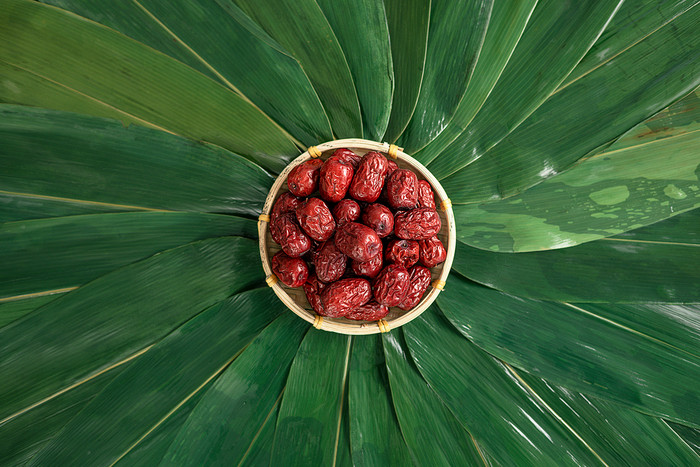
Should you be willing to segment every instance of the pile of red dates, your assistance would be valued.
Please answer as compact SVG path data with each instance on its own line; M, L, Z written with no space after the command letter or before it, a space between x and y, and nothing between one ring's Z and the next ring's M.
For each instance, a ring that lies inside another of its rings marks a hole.
M297 166L289 174L287 182L289 190L278 198L271 211L270 230L272 238L283 249L272 258L272 271L288 287L303 287L307 298L316 313L322 316L372 321L384 318L392 306L408 311L419 303L430 284L431 274L429 269L446 260L446 250L437 236L442 223L436 209L434 194L428 182L418 179L412 171L398 168L396 163L377 152L370 152L361 157L348 149L338 149L326 161L312 159Z

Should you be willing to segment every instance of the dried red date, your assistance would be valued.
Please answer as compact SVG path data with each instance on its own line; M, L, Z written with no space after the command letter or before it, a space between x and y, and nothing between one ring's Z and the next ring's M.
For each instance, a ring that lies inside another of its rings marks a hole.
M394 224L394 217L391 211L385 206L377 202L366 207L362 214L362 222L369 227L376 231L378 236L382 238L387 236L393 232Z
M425 207L429 208L436 209L436 205L434 197L434 193L429 183L425 180L419 180L418 185L418 199L417 201L418 207Z
M318 187L319 173L323 162L319 159L312 159L295 167L289 174L287 180L289 190L294 196L303 197L311 195Z
M395 220L394 231L396 236L403 239L424 240L437 235L441 227L441 220L436 210L428 208L417 208L412 210L399 213L395 216Z
M387 262L392 262L400 265L408 269L416 263L417 263L420 257L420 253L419 242L412 240L408 240L396 239L389 242L385 251L385 258Z
M383 258L381 253L368 261L364 262L353 260L351 261L352 270L355 274L360 275L366 276L370 278L374 278L381 271L383 264Z
M390 176L394 171L398 169L398 167L397 163L392 160L387 160L388 165L387 170L386 177Z
M369 283L366 279L358 278L353 278L349 279L342 279L326 286L321 295L321 299L324 315L330 317L340 317L344 316L357 307L363 305L369 301L371 297L371 288Z
M332 202L338 202L345 197L348 189L353 177L354 169L349 163L345 163L338 160L328 159L322 166L320 171L319 186L320 195L324 200Z
M347 257L338 249L333 240L328 240L313 256L313 262L318 279L326 283L333 282L341 278L346 271Z
M356 171L350 186L348 193L351 197L359 201L370 202L375 202L379 198L384 182L388 165L388 161L384 156L377 152L370 152L363 157Z
M270 217L272 222L275 218L284 213L289 212L295 212L297 207L305 200L298 198L289 192L285 192L279 196L274 205Z
M372 288L373 294L377 302L388 307L397 306L404 299L409 287L409 274L405 267L396 264L388 264L380 273L376 279Z
M418 195L418 180L416 176L412 171L404 169L396 169L387 180L387 194L390 206L395 209L408 208L412 208L416 207Z
M322 302L320 296L326 285L320 281L318 279L315 275L311 275L303 285L304 290L308 301L311 306L316 313L320 315L324 315Z
M352 166L356 171L362 158L351 150L343 148L344 149L337 149L333 154L328 160L337 160Z
M343 199L334 206L332 213L336 221L337 226L340 226L348 222L356 221L360 217L361 211L359 204L355 201L350 199Z
M310 198L296 209L296 217L300 225L306 234L316 241L323 242L327 240L332 236L336 226L335 220L326 204L320 198Z
M310 250L312 245L311 240L304 232L297 223L295 214L290 211L279 216L270 222L270 232L274 241L280 245L285 253L292 257L297 257L301 256Z
M410 276L410 283L407 294L398 306L400 308L407 311L415 307L420 301L431 282L431 275L429 270L422 266L416 265L409 270Z
M304 284L307 280L309 271L306 262L299 258L293 258L281 251L273 256L271 263L272 270L279 279L282 282L289 287L298 287Z
M348 313L345 318L353 320L376 321L387 316L389 312L389 308L374 301L372 301L364 305L357 307Z
M376 232L369 227L355 222L348 222L338 229L336 233L335 240L336 246L346 255L354 260L363 262L368 261L372 258L381 253L382 248L382 244Z
M428 239L419 241L420 251L420 262L426 267L431 268L445 261L446 257L446 251L441 241L436 237L432 237Z

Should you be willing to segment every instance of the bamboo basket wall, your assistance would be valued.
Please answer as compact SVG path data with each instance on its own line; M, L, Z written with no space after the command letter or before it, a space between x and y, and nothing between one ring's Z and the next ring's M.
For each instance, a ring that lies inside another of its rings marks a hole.
M456 246L455 223L450 200L436 178L420 163L393 145L360 139L344 139L324 143L311 148L290 163L277 178L268 195L258 225L259 247L263 268L268 281L275 293L290 310L319 329L349 335L361 335L388 332L413 320L429 307L444 287L451 268ZM269 230L269 216L275 202L280 195L288 190L286 181L289 173L294 167L314 157L319 157L324 160L331 156L335 150L341 148L347 148L362 156L368 152L376 151L393 158L400 168L413 170L419 179L427 180L435 191L437 208L442 224L438 237L446 247L447 256L444 262L431 269L432 285L417 306L407 312L393 306L385 319L372 322L350 320L343 318L331 318L318 316L307 301L303 288L289 288L274 277L271 268L271 258L282 248L272 240Z

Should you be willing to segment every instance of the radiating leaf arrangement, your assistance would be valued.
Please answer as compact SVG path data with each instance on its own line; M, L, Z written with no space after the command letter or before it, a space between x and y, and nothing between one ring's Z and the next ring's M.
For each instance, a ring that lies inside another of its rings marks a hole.
M700 7L697 1L419 0L178 0L172 1L0 0L0 51L0 465L700 465ZM348 337L316 330L291 314L266 286L257 254L255 220L277 173L307 146L347 136L399 143L437 175L453 202L459 239L452 273L437 302L417 320L385 335Z

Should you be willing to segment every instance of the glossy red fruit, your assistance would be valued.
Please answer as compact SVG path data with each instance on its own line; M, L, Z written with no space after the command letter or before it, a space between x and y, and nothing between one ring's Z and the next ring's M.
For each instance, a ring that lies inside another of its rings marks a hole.
M313 262L318 279L327 283L333 282L340 279L345 272L348 258L338 249L333 240L328 240L318 251L313 254Z
M392 160L388 159L387 160L388 165L387 170L386 177L390 176L394 171L398 169L398 166L396 162Z
M332 213L336 221L337 226L340 226L348 222L356 221L360 217L361 211L359 204L354 200L346 198L337 203L333 209Z
M281 214L288 212L295 212L297 207L305 200L301 199L288 192L285 192L280 195L276 201L271 212L270 218L271 222L277 217Z
M418 185L418 198L417 203L418 207L424 207L429 208L436 209L436 205L433 191L429 183L425 180L419 180Z
M428 269L420 265L416 265L409 270L410 278L410 283L407 294L398 306L400 308L404 310L409 310L415 307L420 301L431 283L431 275Z
M432 237L428 239L419 241L420 253L420 261L426 268L431 268L445 261L447 253L445 248L441 241L436 237Z
M437 235L441 227L441 221L439 215L436 210L429 208L418 208L399 213L395 217L394 232L397 237L404 239L421 240L425 240Z
M374 301L371 301L352 310L344 317L353 320L376 321L387 316L389 312L389 308Z
M360 262L353 259L351 263L352 270L355 274L365 276L372 278L376 277L382 269L384 261L381 253L368 261L364 262Z
M289 174L287 180L289 191L294 195L300 197L305 197L310 195L317 190L320 170L324 162L319 159L312 159L295 167Z
M374 230L380 238L386 237L392 233L394 228L394 216L389 208L379 203L373 203L366 207L362 214L362 222L366 225Z
M363 305L369 301L371 297L371 288L369 283L366 279L358 278L353 278L349 279L342 279L333 283L328 285L321 294L321 299L324 315L330 317L340 317L344 316L357 307Z
M387 159L378 152L369 152L363 157L355 173L348 192L349 196L359 201L370 202L375 202L379 198L385 179L388 163Z
M285 253L292 257L300 257L311 249L312 244L310 239L297 223L295 214L291 212L287 212L280 215L270 222L270 232L274 241L280 245Z
M282 251L280 251L272 257L271 264L272 270L279 280L289 287L298 287L304 284L307 280L309 272L307 265L302 259L290 257Z
M319 181L319 189L321 197L325 200L331 202L338 202L345 197L353 177L354 171L353 167L349 164L336 159L329 159L321 166Z
M310 275L306 282L302 285L309 303L317 314L324 315L322 302L320 296L326 285L322 282L314 275Z
M368 226L354 222L348 222L338 229L336 233L335 240L336 246L346 255L352 259L363 262L368 261L382 252L382 244L376 232Z
M324 201L318 198L310 198L296 208L296 218L305 233L315 240L320 242L324 242L332 236L336 228L336 224L330 210Z
M388 307L397 306L405 297L408 291L410 283L409 280L410 276L406 268L397 264L388 264L380 273L376 279L372 288L373 294L377 302Z
M391 175L386 182L387 186L387 195L390 206L394 209L409 208L413 208L417 206L418 190L418 180L416 176L412 171L405 169L397 169Z
M417 263L420 257L420 252L419 243L414 240L395 239L388 243L384 256L386 261L398 264L408 269L412 266Z
M356 171L362 158L362 157L356 154L352 151L348 149L345 148L341 149L337 149L333 154L328 160L337 160L352 166Z

